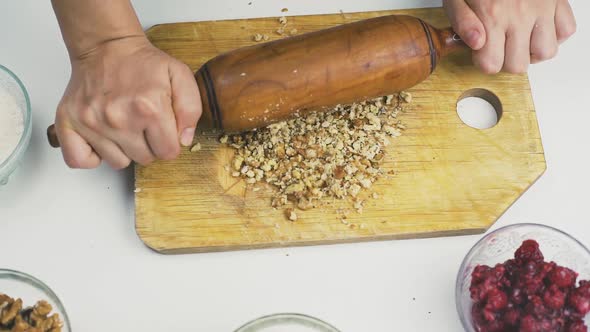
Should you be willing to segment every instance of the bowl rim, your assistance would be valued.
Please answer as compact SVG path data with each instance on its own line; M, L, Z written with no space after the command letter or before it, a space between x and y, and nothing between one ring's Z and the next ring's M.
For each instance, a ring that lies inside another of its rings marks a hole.
M30 99L27 89L23 83L15 73L8 68L0 64L0 70L6 72L19 86L24 95L26 104L26 108L23 112L24 118L24 130L21 136L17 145L5 161L0 161L0 171L11 162L15 156L19 154L22 149L24 149L27 142L32 129L32 113Z
M292 318L296 320L305 321L310 321L316 323L325 328L333 330L335 332L341 332L337 328L330 324L318 318L310 316L305 314L295 313L276 313L259 317L248 322L244 324L233 332L243 332L247 328L255 327L259 324L275 319L284 318Z
M465 331L468 331L467 327L470 326L465 320L466 319L461 313L462 311L458 300L461 296L460 291L461 275L466 266L467 259L476 247L491 236L498 233L498 232L513 228L529 226L536 227L556 232L563 235L572 240L585 250L589 257L590 256L590 252L589 248L573 236L564 231L548 225L536 223L516 223L501 227L488 233L483 236L472 246L464 257L457 273L455 284L455 300L456 310Z
M60 299L57 295L49 286L39 279L27 273L10 269L0 268L0 278L1 280L3 275L11 276L21 281L27 281L32 282L33 286L39 288L43 292L47 294L55 303L63 317L62 318L65 326L67 326L67 331L71 331L71 324L66 310L63 304Z

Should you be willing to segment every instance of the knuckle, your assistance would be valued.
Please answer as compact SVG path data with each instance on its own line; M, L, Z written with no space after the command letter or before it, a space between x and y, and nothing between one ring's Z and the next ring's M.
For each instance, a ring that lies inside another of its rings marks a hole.
M557 45L553 45L551 46L539 47L535 47L531 52L536 60L547 60L553 58L557 55L558 49Z
M473 28L473 24L470 22L466 20L460 20L456 23L456 27L455 28L457 33L461 36L467 36Z
M179 156L181 151L180 148L179 144L169 144L169 146L167 147L159 153L158 158L162 159L163 160L171 160L175 159Z
M64 156L64 160L66 164L69 168L76 169L77 169L82 167L82 164L79 159L71 157Z
M501 1L487 0L485 1L479 1L477 5L477 9L481 12L482 16L492 21L496 21L500 17L502 16L503 9L503 5Z
M155 161L154 157L147 155L146 156L142 156L136 160L140 165L145 166L149 165L150 164Z
M506 64L504 70L509 73L514 74L523 74L527 72L528 68L528 63L508 63L510 64Z
M490 59L482 59L484 60L480 60L478 64L480 68L484 73L489 74L494 74L498 73L501 69L501 64L497 61Z
M530 1L518 0L516 1L514 1L514 8L516 12L521 14L525 13L529 13L531 10L530 5Z
M157 118L159 114L159 110L151 99L143 96L139 96L141 97L136 97L133 101L133 108L142 118L149 119L153 119Z
M88 108L82 108L79 113L79 120L81 124L90 129L96 131L99 129L99 123L97 118L96 115L92 109L87 107Z
M570 37L576 33L577 29L577 25L575 21L571 21L569 22L561 25L558 30L558 39L561 40L566 39Z
M89 166L83 159L78 156L74 155L69 155L66 153L64 153L64 160L66 164L69 168L76 169L88 168Z
M192 106L193 105L185 105L182 107L177 107L177 109L175 109L175 113L179 123L179 125L184 124L194 125L196 121L198 116L197 112L197 108Z
M104 114L105 120L107 125L112 128L117 129L123 129L123 115L120 109L111 104L106 106L105 105Z
M187 75L192 76L194 75L194 73L192 69L186 64L185 63L181 63L183 70Z
M127 158L120 158L122 159L114 160L109 163L113 169L117 170L121 170L126 168L131 164L131 160Z

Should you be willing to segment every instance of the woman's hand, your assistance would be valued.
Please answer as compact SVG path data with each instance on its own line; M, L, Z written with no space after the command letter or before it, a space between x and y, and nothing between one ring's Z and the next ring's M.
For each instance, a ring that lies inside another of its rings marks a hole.
M484 73L493 74L503 70L512 73L523 73L527 71L529 64L553 58L557 53L559 45L571 36L576 31L576 24L572 9L567 0L443 0L444 6L455 30L473 51L473 61Z
M196 82L190 69L184 64L155 48L146 37L129 0L51 0L73 65L71 78L57 110L55 126L65 161L71 168L96 168L103 160L116 169L127 167L133 161L146 165L157 159L172 159L178 156L181 143L187 146L192 143L196 125L201 113L201 102Z
M192 142L196 125L201 113L201 103L197 85L191 70L184 64L157 49L143 36L112 40L102 44L76 59L72 59L72 75L68 86L58 107L55 125L65 161L72 168L96 168L103 160L115 169L125 168L133 161L146 165L157 159L175 159L180 151L180 143L188 147Z

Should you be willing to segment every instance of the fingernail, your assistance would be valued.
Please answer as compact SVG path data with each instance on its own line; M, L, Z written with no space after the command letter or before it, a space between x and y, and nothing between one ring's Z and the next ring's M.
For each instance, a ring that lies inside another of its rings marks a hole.
M190 146L192 143L194 136L195 132L195 128L187 128L183 130L181 134L181 144L184 146Z
M471 48L476 48L478 45L479 37L480 39L480 34L478 30L474 29L474 30L469 31L467 35L467 42Z

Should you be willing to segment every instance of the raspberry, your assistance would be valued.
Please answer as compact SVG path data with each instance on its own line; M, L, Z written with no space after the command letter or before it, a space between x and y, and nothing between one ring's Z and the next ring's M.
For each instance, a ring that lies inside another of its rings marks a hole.
M549 310L544 304L542 300L539 296L531 296L529 302L525 307L525 311L530 314L538 318L544 317L545 316L549 314Z
M541 328L540 325L532 315L527 315L522 318L520 327L520 331L523 332L541 332Z
M538 263L542 262L545 259L539 248L539 244L533 240L527 240L522 243L521 247L516 250L515 255L515 259L521 262L532 261Z
M503 292L497 289L494 289L487 293L487 303L486 308L495 312L499 311L505 308L508 304L508 299L507 295Z
M557 285L553 285L543 293L543 302L549 307L556 310L562 309L565 304L566 296L565 292L560 291Z
M520 320L521 312L517 309L510 309L505 313L504 318L504 320L508 326L517 326Z
M570 300L569 302L572 307L580 314L583 316L590 312L590 298L580 293L577 288L576 290L574 290L570 296Z
M586 326L582 320L578 320L570 324L566 330L568 332L586 332L588 331Z
M521 289L519 288L513 288L510 295L510 299L513 303L517 304L521 304L525 301L525 297Z
M487 326L487 331L492 332L506 332L506 325L503 321L499 320L495 320L497 321L490 322Z
M559 287L564 288L575 286L576 280L578 274L575 272L567 268L558 266L549 273L549 278L551 282L555 284Z

